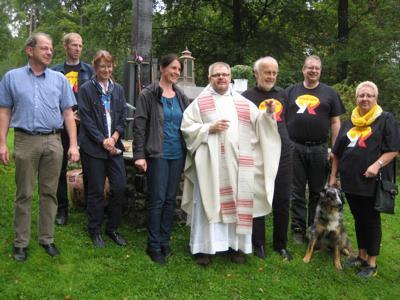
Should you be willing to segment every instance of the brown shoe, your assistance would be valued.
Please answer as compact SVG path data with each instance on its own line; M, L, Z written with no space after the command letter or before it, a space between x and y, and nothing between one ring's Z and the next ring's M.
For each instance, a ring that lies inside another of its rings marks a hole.
M206 267L210 264L211 264L211 255L202 253L198 253L194 255L196 263L199 265Z
M229 253L231 261L238 264L242 264L246 262L246 258L244 254L242 252L233 250L229 250Z

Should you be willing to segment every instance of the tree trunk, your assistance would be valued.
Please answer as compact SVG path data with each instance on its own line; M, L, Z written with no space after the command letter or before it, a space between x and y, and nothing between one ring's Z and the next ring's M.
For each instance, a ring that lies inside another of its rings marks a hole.
M240 50L241 50L243 46L242 43L242 29L241 8L241 1L239 0L233 0L233 15L232 13L233 19L232 21L233 25L233 34L235 47L234 54L233 62L231 62L236 64L241 62L242 60L242 55Z
M339 57L337 69L337 81L340 82L346 79L347 77L348 66L349 62L348 63L347 55L344 55L346 50L349 36L349 31L350 31L348 23L348 0L339 0L338 3L338 47L339 53L343 56Z

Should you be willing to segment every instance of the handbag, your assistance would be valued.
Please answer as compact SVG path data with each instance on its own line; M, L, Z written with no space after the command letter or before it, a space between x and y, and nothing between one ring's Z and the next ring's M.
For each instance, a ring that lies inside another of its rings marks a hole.
M377 178L375 201L374 209L379 212L384 213L390 214L394 214L395 210L395 199L398 192L398 187L395 181L396 175L394 171L394 182L388 180L382 179L382 173L379 173L379 176ZM395 170L395 164L393 164Z

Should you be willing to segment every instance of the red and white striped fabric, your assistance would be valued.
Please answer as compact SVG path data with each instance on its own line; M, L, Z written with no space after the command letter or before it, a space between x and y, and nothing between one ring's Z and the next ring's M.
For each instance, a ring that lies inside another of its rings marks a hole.
M237 195L233 195L233 189L229 175L225 150L225 134L218 135L219 145L219 191L222 223L236 223L236 230L237 234L251 234L252 230L253 210L253 200L254 194L253 190L254 182L254 160L252 156L250 110L249 104L246 100L239 98L233 98L238 117L239 131L239 149ZM218 114L216 110L215 100L211 93L205 92L198 99L198 103L203 123L211 123L218 120Z

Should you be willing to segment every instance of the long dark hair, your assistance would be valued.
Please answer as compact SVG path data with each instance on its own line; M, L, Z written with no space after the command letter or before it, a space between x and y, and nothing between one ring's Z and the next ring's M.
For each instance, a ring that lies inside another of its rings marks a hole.
M169 66L173 61L177 60L180 64L182 70L182 64L179 59L179 57L175 54L173 52L162 57L159 62L159 66L165 68Z

